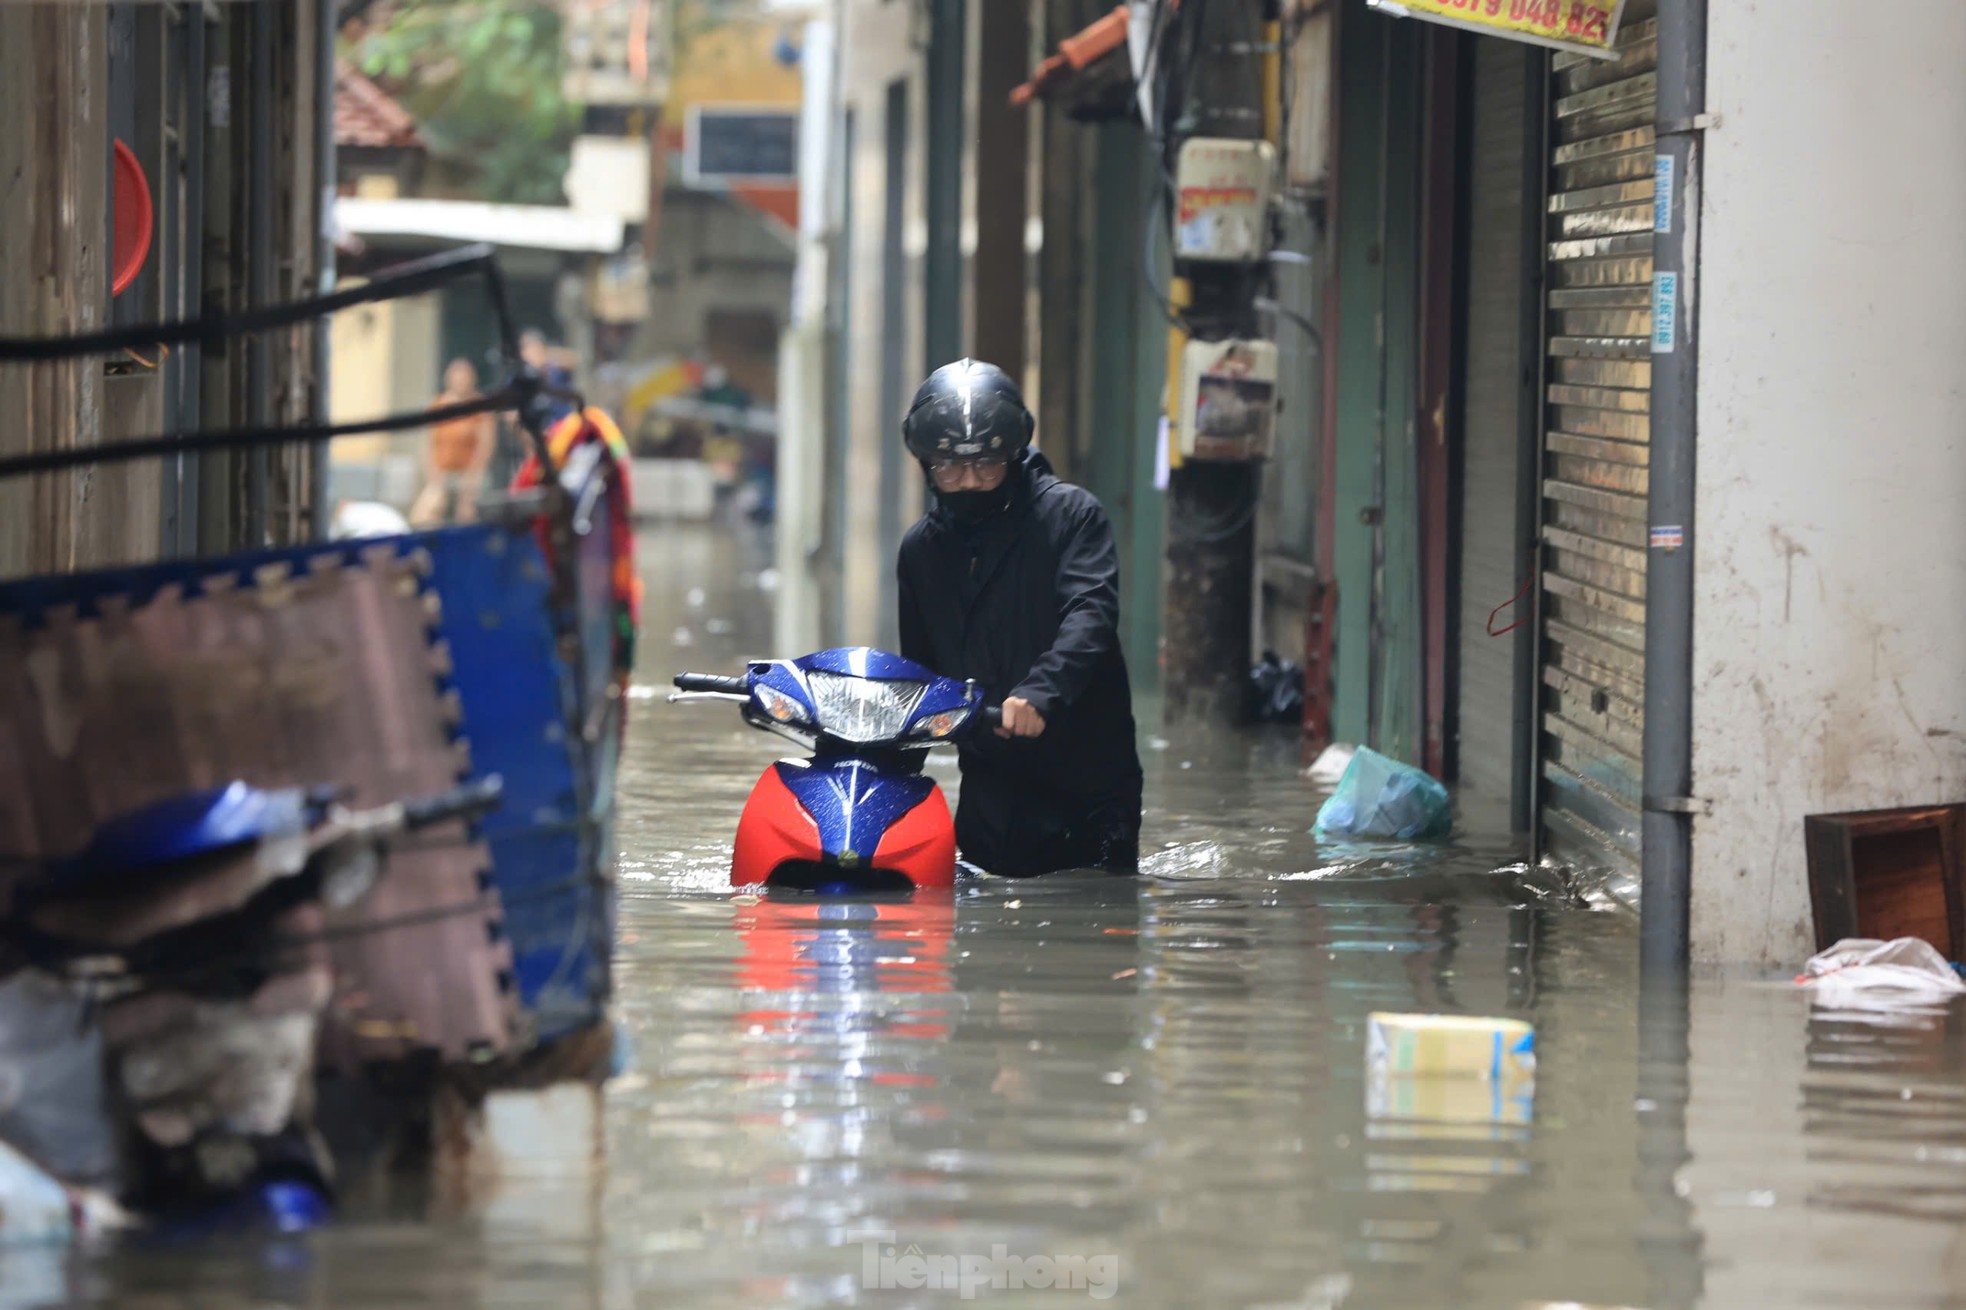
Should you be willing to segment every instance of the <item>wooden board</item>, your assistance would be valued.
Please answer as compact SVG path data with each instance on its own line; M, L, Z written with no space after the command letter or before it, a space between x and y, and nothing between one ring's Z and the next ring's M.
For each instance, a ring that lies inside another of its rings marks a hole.
M1804 820L1809 874L1818 950L1846 937L1889 939L1908 935L1927 941L1950 959L1960 959L1966 945L1966 804L1809 816Z

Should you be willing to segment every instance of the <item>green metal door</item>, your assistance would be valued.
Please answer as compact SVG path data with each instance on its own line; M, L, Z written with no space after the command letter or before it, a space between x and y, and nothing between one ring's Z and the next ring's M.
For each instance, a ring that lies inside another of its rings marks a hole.
M1089 416L1091 431L1073 444L1087 453L1081 482L1101 500L1112 521L1122 569L1122 641L1136 687L1156 683L1161 612L1162 494L1154 485L1155 446L1165 355L1164 319L1149 299L1139 265L1144 216L1152 212L1149 197L1154 160L1151 146L1134 123L1090 127L1094 215L1092 337L1090 345Z
M1341 76L1338 204L1335 236L1338 285L1334 563L1338 607L1333 728L1336 740L1368 744L1404 760L1420 759L1421 635L1416 430L1419 238L1423 83L1423 28L1354 6L1345 9L1340 34Z

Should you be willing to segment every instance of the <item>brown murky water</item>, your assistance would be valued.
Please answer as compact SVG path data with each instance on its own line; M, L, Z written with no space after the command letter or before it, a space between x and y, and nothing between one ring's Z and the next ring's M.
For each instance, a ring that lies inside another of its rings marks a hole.
M623 806L619 1016L632 1040L631 1069L608 1089L606 1166L590 1183L518 1183L466 1216L362 1215L303 1241L202 1246L101 1258L0 1257L0 1308L70 1303L152 1307L580 1307L960 1304L964 1292L918 1286L945 1267L994 1304L1202 1307L1915 1307L1966 1306L1966 1009L1870 1018L1817 1012L1783 980L1698 979L1687 1000L1638 998L1634 924L1620 913L1588 910L1512 872L1507 845L1359 852L1321 849L1308 833L1318 800L1286 739L1149 749L1148 871L1136 882L1070 876L1013 885L985 879L940 902L820 908L728 894L728 842L746 792L775 749L724 706L670 706L656 694L669 673L770 651L763 545L714 531L668 530L643 540L651 605ZM1363 1073L1365 1016L1381 1009L1521 1016L1537 1025L1540 1062L1532 1102L1385 1105Z

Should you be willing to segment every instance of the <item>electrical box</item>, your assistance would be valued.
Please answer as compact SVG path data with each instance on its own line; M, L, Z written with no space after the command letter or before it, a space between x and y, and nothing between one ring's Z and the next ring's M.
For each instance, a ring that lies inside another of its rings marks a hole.
M1177 215L1173 253L1177 259L1197 262L1248 263L1265 258L1268 248L1268 212L1275 184L1276 151L1267 141L1208 138L1191 138L1181 147L1176 169Z
M1271 453L1277 408L1278 350L1273 342L1261 340L1229 340L1217 342L1190 341L1183 352L1178 423L1179 447L1183 460L1232 461L1267 459Z

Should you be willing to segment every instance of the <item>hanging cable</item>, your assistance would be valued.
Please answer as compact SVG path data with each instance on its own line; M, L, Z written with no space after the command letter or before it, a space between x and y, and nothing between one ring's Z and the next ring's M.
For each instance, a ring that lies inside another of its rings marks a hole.
M371 433L401 431L485 413L521 409L536 395L545 394L545 389L518 381L490 394L454 404L348 423L267 428L252 427L213 432L174 433L136 440L42 452L0 459L0 480L84 466L187 453L234 449L251 449L324 440Z
M503 313L503 286L491 246L479 244L415 260L381 272L362 285L311 298L229 314L207 315L150 325L119 327L89 334L36 338L0 337L0 361L41 361L120 353L131 348L193 344L214 345L232 337L299 325L353 306L430 291L472 275L484 275L493 285L496 304Z
M1515 621L1500 629L1495 628L1495 621L1503 612L1523 600L1535 585L1537 578L1533 572L1515 596L1499 605L1489 613L1486 626L1486 634L1491 638L1509 634L1522 626L1528 620L1528 616L1518 617Z

